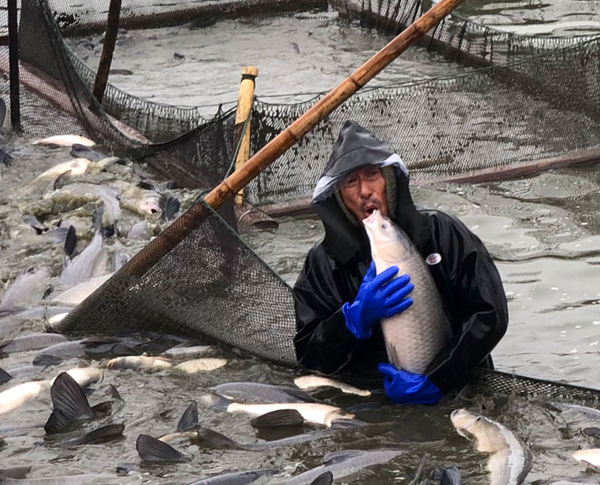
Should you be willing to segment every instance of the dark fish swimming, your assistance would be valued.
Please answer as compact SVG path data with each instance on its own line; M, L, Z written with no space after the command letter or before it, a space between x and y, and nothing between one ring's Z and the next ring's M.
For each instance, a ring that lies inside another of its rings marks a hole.
M325 456L323 461L323 465L282 481L273 482L273 485L311 485L316 479L320 479L325 473L331 472L333 479L339 479L357 472L371 465L386 463L399 456L408 452L404 450L384 449L366 451L350 450L331 453Z
M289 387L272 385L250 382L234 382L217 385L209 389L227 398L252 403L297 403L301 402L314 403L318 403L322 402L309 394L301 390Z

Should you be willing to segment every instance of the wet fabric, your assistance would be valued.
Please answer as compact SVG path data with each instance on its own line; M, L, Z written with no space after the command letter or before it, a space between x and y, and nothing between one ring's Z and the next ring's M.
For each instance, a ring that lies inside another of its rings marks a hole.
M453 331L451 343L431 363L426 373L432 382L444 393L462 384L470 372L480 364L491 366L489 354L506 332L508 321L507 303L499 274L483 243L456 218L439 211L419 209L413 204L408 185L408 175L399 167L395 167L397 202L395 222L404 230L424 258L438 254L430 268ZM369 243L364 229L352 223L341 208L335 196L312 203L325 227L326 233L324 241L312 248L308 255L302 272L294 288L297 328L297 334L294 341L298 360L305 367L327 374L346 374L350 380L357 376L366 376L375 379L378 363L388 362L380 326L374 327L371 339L358 341L346 327L342 307L344 303L353 301L371 260ZM354 167L352 154L334 153L334 167L328 167L325 176L334 169L343 174L345 162ZM367 164L377 165L379 152L372 157L364 156ZM358 131L348 129L341 132L340 137L353 136ZM336 147L343 147L349 144L337 141Z

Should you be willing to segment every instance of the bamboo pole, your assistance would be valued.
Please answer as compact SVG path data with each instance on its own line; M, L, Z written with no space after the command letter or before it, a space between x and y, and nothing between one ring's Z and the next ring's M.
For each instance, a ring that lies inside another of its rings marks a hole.
M243 128L245 123L245 130L241 133L239 138L240 148L236 160L235 169L239 170L249 158L250 154L250 120L254 97L255 79L258 75L258 68L251 66L244 66L241 72L242 76L238 98L235 123L238 130ZM237 193L235 202L237 206L241 206L243 199L243 187Z
M464 0L441 0L394 39L316 104L258 152L243 166L222 182L205 197L204 202L214 209L218 208L298 141L322 120L362 87L460 4ZM195 204L133 258L117 274L128 273L132 275L142 276L202 223L209 214L209 210L202 204Z
M7 6L8 10L9 49L9 73L10 95L11 125L15 132L22 132L20 117L20 103L19 78L18 34L17 9L17 0L8 0Z
M97 73L95 80L93 91L94 96L101 105L108 80L111 65L118 31L121 6L121 0L111 0L110 3L106 30L103 47Z

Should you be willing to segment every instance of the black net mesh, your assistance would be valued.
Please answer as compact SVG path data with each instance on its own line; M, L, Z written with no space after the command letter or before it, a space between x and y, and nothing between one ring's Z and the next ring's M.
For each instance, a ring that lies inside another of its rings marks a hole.
M248 186L247 197L254 203L277 202L309 196L326 162L342 123L349 117L358 121L401 153L416 180L591 150L599 146L599 39L571 40L527 38L493 31L454 16L443 21L425 42L431 47L462 60L495 65L449 79L434 79L405 85L363 90L329 117ZM150 329L209 337L274 361L293 365L294 310L290 288L237 237L230 207L218 215L198 204L191 209L199 218L181 217L63 321L67 332L112 332L123 329ZM46 136L68 132L87 135L116 152L148 163L156 172L189 188L209 190L221 181L231 168L237 131L231 111L206 121L196 109L166 106L139 99L109 85L101 107L89 92L95 75L65 46L60 29L71 34L104 24L109 2L98 2L88 9L45 0L22 0L20 33L23 128L32 135ZM327 8L326 2L222 1L164 4L150 1L124 2L124 25L150 25L154 21L184 21L203 15L237 15L294 6ZM401 30L424 10L420 1L388 2L338 0L335 5L342 13L359 18L364 25L395 33ZM254 104L252 126L252 151L257 151L311 106L314 101L296 105ZM484 388L507 392L523 389L548 394L576 388L518 379L499 373L485 373L480 379ZM8 48L0 47L0 67L8 73ZM8 82L1 78L0 92L8 94Z

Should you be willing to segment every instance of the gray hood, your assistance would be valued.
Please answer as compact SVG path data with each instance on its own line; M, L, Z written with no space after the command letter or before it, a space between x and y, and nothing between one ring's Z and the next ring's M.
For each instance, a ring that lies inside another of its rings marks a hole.
M387 145L357 123L349 120L343 126L325 170L318 182L313 195L312 204L323 223L326 233L323 245L327 253L334 259L343 264L360 252L365 253L360 257L370 259L369 243L364 228L351 220L344 209L334 195L338 189L337 184L344 175L361 166L372 166L387 167L386 185L390 216L407 234L417 247L427 233L428 217L418 212L412 200L409 189L409 176L408 169L397 154Z

